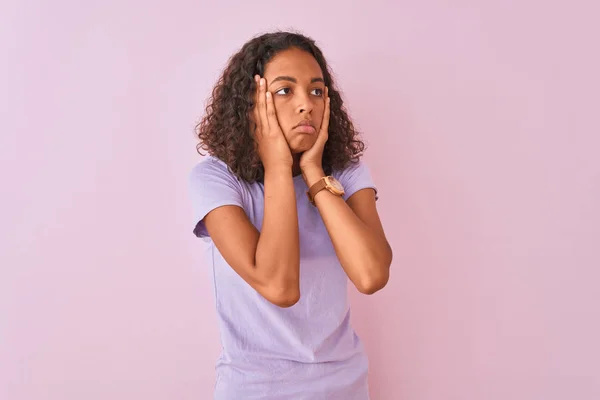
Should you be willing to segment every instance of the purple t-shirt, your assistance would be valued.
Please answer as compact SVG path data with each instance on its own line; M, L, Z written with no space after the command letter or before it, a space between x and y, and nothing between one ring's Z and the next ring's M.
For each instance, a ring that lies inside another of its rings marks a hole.
M338 260L318 209L310 204L306 195L307 187L301 175L294 177L298 214L300 246L300 300L292 307L282 308L270 303L240 277L226 262L208 235L202 220L212 210L225 204L242 207L251 222L260 232L262 224L264 205L264 185L260 183L248 183L235 177L224 162L214 157L208 157L194 167L190 175L190 194L193 207L194 233L205 241L222 344L222 353L216 364L217 377L214 398L220 400L257 399L280 400L324 399L331 400L368 400L368 361L361 342L351 326L347 291L348 279ZM362 161L332 174L345 186L345 200L360 189L375 188L369 171Z

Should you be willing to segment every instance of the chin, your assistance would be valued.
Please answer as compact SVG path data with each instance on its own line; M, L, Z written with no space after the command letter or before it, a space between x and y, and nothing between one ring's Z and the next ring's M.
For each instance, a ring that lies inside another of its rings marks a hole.
M316 138L304 137L302 138L297 138L297 140L292 143L290 143L290 149L293 155L294 154L300 154L308 150L313 146L316 141Z
M305 146L301 147L296 147L290 148L292 154L301 154L305 152L311 148L311 146Z

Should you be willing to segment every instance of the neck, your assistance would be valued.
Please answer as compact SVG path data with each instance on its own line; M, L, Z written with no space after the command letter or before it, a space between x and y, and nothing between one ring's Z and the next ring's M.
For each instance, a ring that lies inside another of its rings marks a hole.
M293 154L293 161L292 172L293 176L297 176L301 174L302 172L300 166L300 160L301 154Z

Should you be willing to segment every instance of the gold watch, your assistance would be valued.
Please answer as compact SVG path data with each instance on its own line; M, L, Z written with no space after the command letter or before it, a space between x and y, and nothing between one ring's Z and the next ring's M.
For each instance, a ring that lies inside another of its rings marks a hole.
M325 176L311 186L307 192L308 197L310 202L315 205L314 199L317 193L324 189L328 190L328 191L337 196L342 196L345 194L344 189L340 182L332 176Z

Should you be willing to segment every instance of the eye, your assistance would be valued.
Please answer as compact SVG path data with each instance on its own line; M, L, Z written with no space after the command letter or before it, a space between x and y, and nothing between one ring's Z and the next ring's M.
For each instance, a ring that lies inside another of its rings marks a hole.
M323 89L318 88L311 90L311 94L313 94L320 97L323 95Z
M285 87L280 89L276 92L275 93L275 94L282 95L286 95L290 93L290 88ZM286 91L288 92L283 92Z

